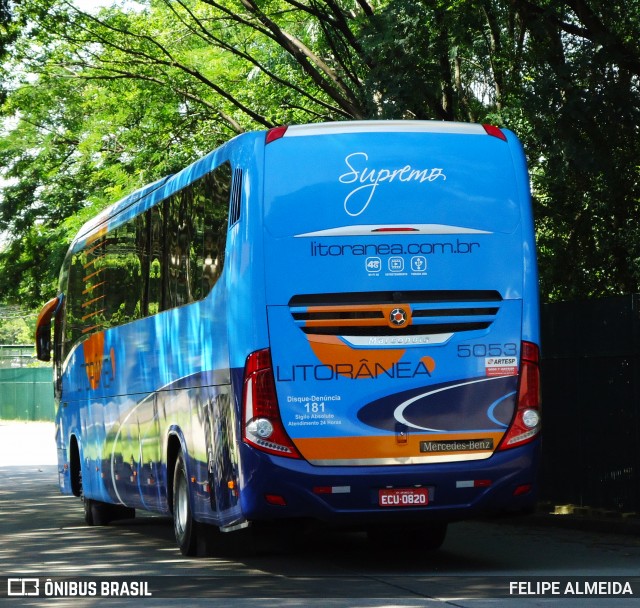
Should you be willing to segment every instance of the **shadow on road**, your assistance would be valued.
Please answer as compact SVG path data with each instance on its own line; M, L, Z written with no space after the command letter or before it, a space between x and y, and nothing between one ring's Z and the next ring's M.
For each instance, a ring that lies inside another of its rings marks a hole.
M9 574L25 572L47 576L80 575L93 576L179 576L232 577L230 584L239 577L262 575L272 577L342 577L354 575L376 578L382 576L482 575L487 576L535 572L563 574L594 572L602 574L635 573L640 562L640 539L613 535L601 535L524 525L502 524L494 522L465 522L452 525L442 549L435 552L426 551L408 535L391 548L371 546L364 534L317 529L308 531L270 531L252 539L246 534L217 534L208 557L191 559L181 556L175 544L171 519L140 512L136 519L115 522L105 527L85 526L81 502L76 498L59 495L56 466L35 467L0 467L0 571Z
M492 566L486 555L480 560L449 552L446 541L443 549L437 552L424 551L408 537L391 550L372 546L363 534L312 528L304 532L283 529L263 530L257 536L247 533L217 534L209 546L208 557L193 559L183 558L175 545L171 518L138 512L136 518L112 523L105 527L89 527L84 524L82 504L79 499L61 495L57 487L56 466L0 467L0 558L1 570L9 573L27 568L29 572L56 575L70 572L86 574L121 575L133 567L140 574L180 574L186 571L210 574L213 563L218 573L231 563L275 574L291 573L292 569L304 573L322 563L321 570L337 571L345 568L368 571L405 572L415 570L435 572L486 569Z

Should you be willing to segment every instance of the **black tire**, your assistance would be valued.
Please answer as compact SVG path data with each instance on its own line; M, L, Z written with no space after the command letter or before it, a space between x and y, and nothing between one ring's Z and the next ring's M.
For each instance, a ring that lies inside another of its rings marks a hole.
M101 526L108 525L113 519L111 505L87 498L83 496L84 514L85 522L91 526Z
M420 551L434 551L440 548L445 540L448 526L446 522L434 522L426 524L377 526L367 529L367 534L369 541L378 547L386 549L390 548L407 547L409 544L413 548Z
M84 519L85 523L89 526L95 525L94 522L92 506L92 501L82 496L82 499L84 511Z
M177 543L182 554L186 556L193 556L197 555L198 544L197 541L197 524L193 519L190 502L189 489L189 481L186 472L186 468L183 455L180 453L176 461L173 480L173 513L174 531Z
M85 524L92 526L104 526L114 521L125 519L133 519L135 516L135 509L126 507L122 505L116 505L86 498L83 495L84 513Z

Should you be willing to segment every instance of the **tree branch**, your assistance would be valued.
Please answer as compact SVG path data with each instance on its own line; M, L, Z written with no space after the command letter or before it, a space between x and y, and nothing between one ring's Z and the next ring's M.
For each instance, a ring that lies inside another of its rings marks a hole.
M273 21L259 8L254 0L240 0L243 6L253 13L261 24L271 32L273 39L295 59L300 66L322 90L326 93L354 118L364 118L364 113L358 102L336 73L330 67L299 40L281 28ZM326 76L332 84L326 81Z
M318 97L313 95L303 88L288 80L281 77L273 71L269 69L250 54L239 49L238 47L228 43L204 26L201 20L186 6L182 0L176 0L189 15L199 30L197 31L178 14L170 0L162 0L165 4L181 21L186 28L206 42L214 44L220 48L231 53L236 56L249 63L258 69L275 83L293 91L330 112L340 114L346 118L350 115L339 107L330 104Z
M213 90L221 97L227 100L257 123L267 128L275 126L263 116L254 111L228 92L222 87L213 82L198 70L190 67L176 60L164 45L149 35L136 33L126 29L119 28L99 20L93 16L79 11L92 22L100 27L121 35L128 39L137 40L154 45L166 59L162 59L140 49L128 48L116 42L101 35L98 31L92 30L84 26L79 26L90 35L90 39L94 41L98 40L101 44L131 56L143 58L146 65L160 65L174 68L194 78Z

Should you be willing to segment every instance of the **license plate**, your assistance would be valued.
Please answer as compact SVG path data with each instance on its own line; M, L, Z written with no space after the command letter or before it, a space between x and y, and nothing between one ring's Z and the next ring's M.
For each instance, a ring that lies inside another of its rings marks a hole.
M379 489L379 507L416 507L429 505L429 494L427 488L393 488L391 489Z

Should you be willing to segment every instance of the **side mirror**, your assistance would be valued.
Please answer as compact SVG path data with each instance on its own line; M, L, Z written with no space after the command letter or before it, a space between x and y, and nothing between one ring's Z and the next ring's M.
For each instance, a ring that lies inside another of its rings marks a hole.
M38 360L47 362L51 360L52 337L51 336L51 320L55 315L62 300L62 294L48 301L42 309L37 319L35 339L36 345L36 355Z

